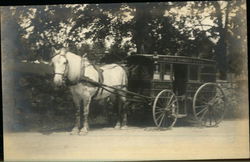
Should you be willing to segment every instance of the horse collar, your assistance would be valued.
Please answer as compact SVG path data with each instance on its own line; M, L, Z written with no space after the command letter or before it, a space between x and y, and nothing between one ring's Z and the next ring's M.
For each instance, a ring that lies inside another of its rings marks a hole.
M81 82L82 82L84 77L85 71L85 62L83 61L85 61L83 57L81 58L80 69L80 79L75 81L72 81L68 79L68 78L64 76L66 86L72 86L76 85ZM67 58L66 60L68 61Z

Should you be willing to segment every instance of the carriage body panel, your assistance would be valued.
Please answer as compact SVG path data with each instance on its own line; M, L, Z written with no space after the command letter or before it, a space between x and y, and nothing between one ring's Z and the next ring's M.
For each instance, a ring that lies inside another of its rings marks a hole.
M182 95L186 95L190 97L194 96L194 94L198 87L207 82L216 82L216 62L213 60L204 59L196 58L181 56L159 55L149 54L139 54L128 57L127 61L128 71L128 89L131 91L148 96L154 98L161 90L166 89L171 90L177 94L177 96Z

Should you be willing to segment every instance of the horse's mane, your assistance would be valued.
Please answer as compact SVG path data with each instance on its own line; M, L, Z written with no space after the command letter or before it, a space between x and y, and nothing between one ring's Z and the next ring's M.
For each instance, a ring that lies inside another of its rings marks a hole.
M82 66L84 66L81 63L81 57L71 52L67 51L65 55L66 59L67 57L69 68L68 75L68 79L71 81L75 81L80 79L81 75Z

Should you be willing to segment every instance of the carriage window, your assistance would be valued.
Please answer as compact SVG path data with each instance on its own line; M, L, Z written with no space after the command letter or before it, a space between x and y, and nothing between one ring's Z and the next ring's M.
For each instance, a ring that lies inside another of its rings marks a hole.
M160 71L160 66L157 62L157 64L155 64L154 68L154 72L153 79L158 80L160 80L160 74L159 69Z
M189 70L189 80L198 80L199 78L198 79L199 66L195 65L190 65Z
M163 80L171 80L171 65L167 64L165 64L164 69Z
M216 71L215 67L205 66L201 68L201 74L200 72L201 78L201 80L205 82L214 82L216 79Z

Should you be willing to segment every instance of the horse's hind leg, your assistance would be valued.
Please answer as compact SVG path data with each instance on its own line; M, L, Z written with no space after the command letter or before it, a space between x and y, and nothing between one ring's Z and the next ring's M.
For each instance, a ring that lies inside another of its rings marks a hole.
M128 104L124 101L126 101L126 98L119 95L117 95L116 105L118 109L118 111L117 118L118 116L117 122L115 128L117 128L126 129L127 127L127 110Z
M121 107L122 109L121 114L121 118L122 122L121 129L126 129L127 127L127 112L129 104L126 102L126 98L125 97L121 97L122 106Z
M117 119L116 124L114 128L116 129L120 129L121 125L121 121L122 123L121 118L122 106L120 98L117 94L115 97L115 104L114 105L117 112Z

